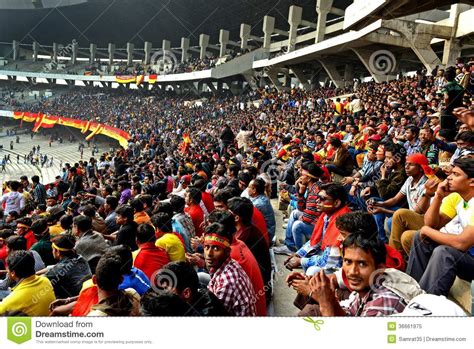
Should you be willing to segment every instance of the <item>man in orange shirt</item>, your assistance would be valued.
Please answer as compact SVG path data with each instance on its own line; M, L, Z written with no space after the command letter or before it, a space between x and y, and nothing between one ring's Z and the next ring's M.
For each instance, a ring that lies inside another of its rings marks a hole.
M138 198L136 198L131 201L131 206L134 210L134 220L138 225L143 224L150 224L151 222L149 215L145 212L143 202Z

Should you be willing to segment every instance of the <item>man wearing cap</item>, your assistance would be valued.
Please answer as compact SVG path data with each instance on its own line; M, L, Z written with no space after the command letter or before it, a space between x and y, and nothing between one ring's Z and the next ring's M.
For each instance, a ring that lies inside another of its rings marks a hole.
M474 162L469 156L455 161L453 169L447 179L438 185L430 206L425 215L424 225L415 236L409 258L407 269L407 273L418 281L422 289L432 294L448 296L449 291L453 284L456 276L471 282L474 278Z
M377 133L381 138L381 143L385 143L391 140L390 136L388 134L389 128L387 124L383 123L381 123L381 124L377 126Z
M426 211L429 205L429 198L423 196L424 192L424 186L427 179L427 175L432 175L432 169L428 166L428 162L426 158L423 154L414 154L407 157L405 164L405 171L408 177L397 194L393 197L383 201L372 200L368 206L368 211L373 214L377 224L379 238L386 243L388 240L385 234L384 224L385 218L389 218L388 226L391 231L392 214L396 212L406 199L408 203L409 210L417 213L421 215ZM390 236L391 242L391 246L403 253L399 240L400 236Z
M226 231L225 227L219 223L213 223L206 228L204 239L204 253L206 266L210 273L211 279L208 285L208 290L214 294L223 304L226 310L231 314L237 316L256 316L256 294L249 278L240 265L230 257L231 248L232 234Z

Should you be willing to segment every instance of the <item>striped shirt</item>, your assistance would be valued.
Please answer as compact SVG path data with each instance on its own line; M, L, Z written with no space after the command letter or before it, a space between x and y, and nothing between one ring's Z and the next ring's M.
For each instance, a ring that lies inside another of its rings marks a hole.
M228 258L215 272L211 273L212 277L208 285L208 290L214 294L222 303L227 311L231 314L238 316L256 316L256 295L249 277L235 260Z
M372 288L361 300L359 293L355 292L351 294L350 298L354 297L353 301L344 309L349 316L387 316L400 313L404 310L406 304L403 299L387 288L381 285Z
M302 221L308 224L314 224L318 218L319 218L320 214L317 210L317 195L319 191L319 187L317 183L316 182L307 189L306 194L307 194L305 199L305 195L300 195L298 192L298 210L303 212Z

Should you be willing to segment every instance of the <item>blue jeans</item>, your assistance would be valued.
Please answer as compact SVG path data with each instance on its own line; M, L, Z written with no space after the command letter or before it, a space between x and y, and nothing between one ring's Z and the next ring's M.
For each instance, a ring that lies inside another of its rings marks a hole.
M285 236L285 245L291 250L296 252L299 249L304 245L305 241L310 239L314 228L315 227L311 224L306 223L300 220L303 214L300 210L294 210L291 214L288 221Z
M384 227L385 218L387 218L387 223L389 234L391 231L393 212L392 214L382 213L378 213L373 215L377 225L377 231L379 239L385 243L388 243L389 238L390 237L386 235ZM392 206L394 207L390 207L390 211L391 210L395 211L401 207L398 206Z

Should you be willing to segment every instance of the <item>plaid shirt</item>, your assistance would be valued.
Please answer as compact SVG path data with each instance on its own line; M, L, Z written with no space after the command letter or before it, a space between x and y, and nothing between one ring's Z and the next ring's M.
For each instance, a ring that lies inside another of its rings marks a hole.
M256 295L249 277L235 260L230 258L222 264L220 268L211 273L212 277L210 282L208 285L208 290L214 294L222 303L227 311L231 314L238 316L256 316Z
M369 316L387 316L400 313L404 310L406 304L403 299L387 288L383 286L377 286L377 288L373 288L361 299L358 292L353 292L350 298L355 297L349 305L349 306L344 309L349 316L360 316L364 317Z

